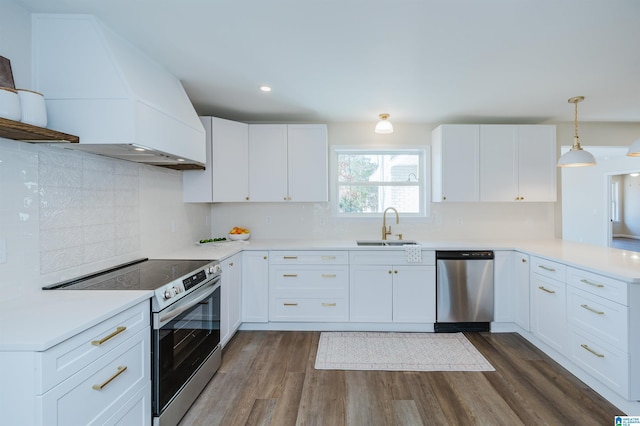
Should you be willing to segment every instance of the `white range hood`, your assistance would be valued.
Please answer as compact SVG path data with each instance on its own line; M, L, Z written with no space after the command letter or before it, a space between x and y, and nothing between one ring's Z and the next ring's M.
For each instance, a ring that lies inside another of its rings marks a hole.
M180 82L163 67L90 15L34 14L32 24L34 90L45 94L49 128L80 136L80 144L65 144L64 147L132 161L180 169L192 169L203 168L206 161L205 130Z

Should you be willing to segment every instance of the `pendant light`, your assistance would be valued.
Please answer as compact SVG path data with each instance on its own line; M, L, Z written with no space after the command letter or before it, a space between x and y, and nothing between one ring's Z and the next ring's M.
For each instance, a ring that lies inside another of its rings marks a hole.
M573 145L570 150L560 157L557 163L557 167L573 167L592 166L596 164L595 159L592 154L587 151L583 150L579 142L578 129L578 103L584 101L584 96L571 97L567 102L575 104L574 124L575 132Z
M375 133L382 134L386 134L393 133L393 125L388 120L388 119L390 115L388 114L380 114L379 117L380 117L380 121L376 124L375 129Z
M640 157L640 139L638 139L630 146L626 155L628 156L635 157Z

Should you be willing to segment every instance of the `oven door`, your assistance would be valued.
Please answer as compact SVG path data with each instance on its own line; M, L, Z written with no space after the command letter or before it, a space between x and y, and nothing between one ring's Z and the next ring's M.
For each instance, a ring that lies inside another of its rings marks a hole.
M155 417L160 416L217 348L220 342L220 277L218 276L198 289L162 311L153 315L153 362L152 366L153 388L153 413Z

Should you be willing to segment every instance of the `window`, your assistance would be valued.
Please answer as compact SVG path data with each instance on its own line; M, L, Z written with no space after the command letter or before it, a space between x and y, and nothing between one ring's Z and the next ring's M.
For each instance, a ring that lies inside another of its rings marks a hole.
M393 207L406 216L423 217L427 215L425 204L426 196L425 162L426 152L422 149L396 149L392 150L370 149L352 149L333 147L333 171L332 175L336 216L353 217L379 216L388 207Z

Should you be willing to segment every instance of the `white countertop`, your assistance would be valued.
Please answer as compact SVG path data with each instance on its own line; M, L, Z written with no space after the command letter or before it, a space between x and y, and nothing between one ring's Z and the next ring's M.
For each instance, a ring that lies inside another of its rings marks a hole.
M596 273L603 274L628 282L640 284L640 253L555 239L553 240L509 241L503 240L455 240L431 241L417 240L423 249L432 250L515 250L532 255L557 261ZM238 242L197 245L173 252L166 253L166 257L222 260L243 250L403 250L403 247L377 247L357 246L355 240L250 240L245 242Z
M118 313L151 297L154 292L137 290L123 291L94 290L90 291L76 290L40 290L15 299L0 303L0 351L43 351Z
M152 291L89 291L77 290L41 291L29 293L17 299L0 302L0 351L43 351L133 305L151 297ZM631 283L640 284L640 253L557 240L533 241L500 241L496 240L468 241L418 241L425 250L514 250L560 262L589 271L602 274ZM155 258L208 259L223 260L244 250L403 250L403 246L378 248L356 246L355 240L251 240L246 242L234 242L219 244L196 245L167 253Z

